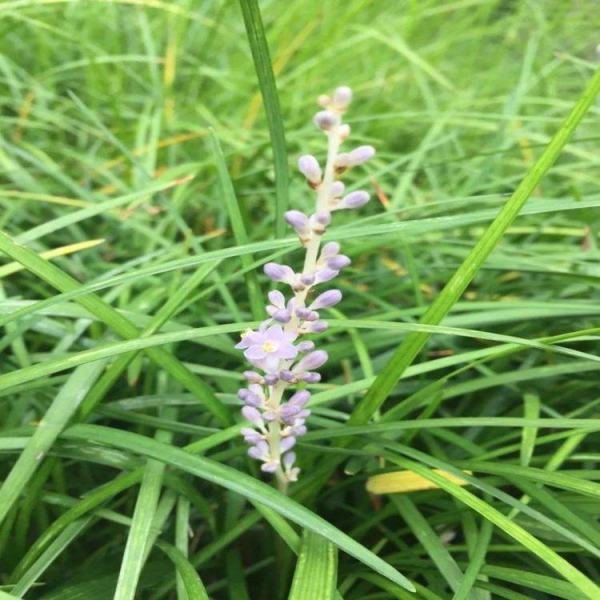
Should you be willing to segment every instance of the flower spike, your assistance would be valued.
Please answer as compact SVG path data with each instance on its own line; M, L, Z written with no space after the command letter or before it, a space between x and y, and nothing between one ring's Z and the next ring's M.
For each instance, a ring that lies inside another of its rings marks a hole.
M318 102L321 109L314 117L314 123L326 136L328 141L327 162L323 169L315 156L308 154L299 157L298 168L316 194L315 212L309 216L297 210L285 212L285 220L297 233L306 253L302 272L296 272L288 265L270 262L264 266L264 273L273 281L287 284L292 290L289 299L279 290L270 290L266 310L269 316L256 331L246 331L236 347L244 352L245 359L257 370L243 372L248 385L237 393L243 404L242 415L253 427L243 427L241 434L249 445L248 455L261 462L261 471L275 475L281 490L285 491L289 483L297 480L300 470L295 465L297 439L306 433L306 420L311 412L306 408L311 393L305 389L297 389L290 394L290 387L318 383L322 377L317 371L329 358L325 351L316 349L313 340L298 339L306 335L323 333L329 327L318 311L332 307L343 299L339 289L324 290L312 300L313 288L334 278L352 261L340 252L340 244L332 240L321 247L321 239L331 221L331 213L336 210L357 208L369 202L369 193L358 190L344 195L345 187L339 176L348 169L364 163L375 155L373 146L360 146L346 153L340 153L340 145L350 136L350 127L341 120L352 99L352 89L341 85L330 95L320 96Z

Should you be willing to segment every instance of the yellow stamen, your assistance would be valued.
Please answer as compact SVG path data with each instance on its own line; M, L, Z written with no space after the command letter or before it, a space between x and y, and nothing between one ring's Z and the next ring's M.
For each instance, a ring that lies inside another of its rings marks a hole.
M277 346L271 342L267 341L263 343L262 348L265 352L273 352L276 350Z

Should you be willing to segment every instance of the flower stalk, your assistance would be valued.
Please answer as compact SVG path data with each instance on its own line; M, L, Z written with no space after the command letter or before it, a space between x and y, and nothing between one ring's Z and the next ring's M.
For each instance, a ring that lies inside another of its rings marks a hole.
M287 284L292 290L289 300L277 289L268 293L269 303L266 308L269 318L262 322L256 331L245 331L236 347L242 349L248 362L261 371L246 371L244 375L249 385L237 393L243 402L242 415L253 426L242 429L242 434L249 445L248 455L262 463L261 470L275 475L280 490L285 492L289 483L297 480L300 470L295 466L296 456L293 450L297 439L306 433L305 421L311 413L306 407L311 395L306 389L297 389L287 400L283 400L290 388L320 382L320 375L316 370L326 362L328 357L325 351L316 349L313 341L299 338L313 333L321 333L327 329L327 323L320 318L319 310L331 307L341 301L343 295L335 288L320 293L312 302L308 299L317 286L333 279L352 261L340 252L340 244L330 241L321 247L321 240L331 221L331 213L337 210L357 208L369 201L369 193L357 190L344 196L345 186L339 178L345 171L370 159L376 152L371 146L360 146L347 153L340 153L341 144L350 136L350 127L341 120L352 98L350 87L337 87L332 96L319 96L320 111L314 116L314 123L327 136L327 157L323 170L314 155L303 155L298 161L298 168L316 194L314 213L309 216L297 210L287 211L284 219L296 232L305 251L302 272L296 272L288 265L267 262L263 271L273 281Z

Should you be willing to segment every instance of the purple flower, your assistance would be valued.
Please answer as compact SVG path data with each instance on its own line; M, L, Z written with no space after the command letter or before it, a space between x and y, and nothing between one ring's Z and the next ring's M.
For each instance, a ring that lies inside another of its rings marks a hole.
M338 275L340 271L326 267L316 272L315 277L315 282L320 283L328 281L332 279Z
M280 360L289 360L293 359L297 356L298 351L292 343L298 335L294 332L284 331L280 325L273 325L268 328L256 331L252 331L242 336L242 340L236 346L236 348L245 349L244 354L248 361L270 373L274 372L277 368Z
M334 256L338 254L341 248L339 242L327 242L323 247L321 253L321 257L325 258Z
M322 168L314 155L306 154L299 158L298 167L316 193L315 211L311 216L297 210L285 212L285 221L294 228L306 250L302 270L295 273L291 266L270 262L264 265L264 272L271 280L288 284L293 292L289 300L278 290L269 291L266 309L269 316L256 330L245 331L236 347L244 351L244 356L258 371L244 371L248 385L237 393L243 402L242 415L254 426L241 428L241 434L249 445L248 455L261 462L261 471L275 474L281 489L285 490L288 483L298 479L299 469L294 466L296 455L292 450L298 438L306 433L306 420L311 412L306 408L311 393L303 388L289 395L290 386L302 383L313 384L320 381L321 375L316 371L329 359L326 352L315 348L315 342L308 340L295 341L303 334L320 333L327 329L327 323L320 319L318 310L335 306L342 298L341 290L333 289L322 292L309 304L307 298L313 286L331 280L352 261L340 252L340 244L334 241L327 242L320 250L321 238L331 221L331 214L333 210L360 207L370 199L366 191L354 191L344 196L345 184L336 178L349 168L369 160L376 153L371 146L360 146L346 153L339 153L339 147L351 133L349 125L342 122L342 117L352 98L352 91L347 86L339 86L331 96L321 96L318 101L322 108L314 117L315 124L328 134L327 164Z
M351 261L348 256L342 255L337 255L327 260L327 267L336 271L338 271L350 265Z

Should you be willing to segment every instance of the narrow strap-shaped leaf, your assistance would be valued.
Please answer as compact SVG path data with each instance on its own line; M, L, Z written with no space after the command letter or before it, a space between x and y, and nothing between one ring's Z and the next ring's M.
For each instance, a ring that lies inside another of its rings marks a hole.
M161 348L147 349L147 355L160 367L165 369L169 374L192 392L222 424L231 424L231 413L215 395L209 386L197 377L186 367L167 351ZM62 292L75 291L81 286L75 279L56 266L43 259L29 249L16 243L4 233L0 231L0 250L26 267L31 272ZM140 333L137 327L130 321L95 294L90 294L82 297L78 297L76 301L96 316L122 337L129 340L138 338Z
M161 549L169 558L173 562L182 581L189 600L210 600L203 583L194 567L179 549L174 546L163 541L157 541L157 547Z
M17 597L22 598L39 579L43 574L62 553L68 545L72 543L77 536L86 528L91 521L93 517L88 517L74 522L64 529L58 537L48 547L35 562L23 575L12 590Z
M75 370L56 396L13 466L0 488L0 523L2 522L25 487L58 436L76 411L83 397L99 375L104 367L104 361L99 361L80 366Z
M524 427L522 433L522 438L520 452L520 462L522 466L528 466L534 451L535 443L537 435L537 428L533 427ZM540 401L539 396L532 394L524 394L524 417L527 419L538 419L540 412Z
M421 464L388 452L382 454L389 460L394 463L418 473L436 484L465 505L476 511L517 541L550 566L590 598L600 597L600 588L588 577L549 547L488 503L461 487L443 477Z
M141 435L95 425L76 425L63 432L63 437L88 443L93 442L123 449L150 457L192 474L197 477L224 487L275 510L283 516L305 528L325 537L341 549L385 577L408 590L414 591L414 585L393 567L355 540L307 508L266 484L230 467L200 456L193 456L180 449L159 442Z
M220 260L201 266L170 296L148 324L141 332L139 338L148 337L157 331L170 319L174 316L181 305L185 300L196 288L218 265ZM85 419L102 399L121 374L138 354L134 352L129 354L121 355L107 370L93 387L84 400L81 407L81 421Z
M152 537L150 533L157 515L159 497L162 487L165 463L154 460L149 460L145 467L122 560L114 600L134 600L141 572L152 546ZM169 444L172 438L172 433L162 430L158 430L155 435L156 440ZM177 413L171 406L163 409L167 417Z
M295 569L289 600L312 600L316 598L323 600L332 600L335 596L337 576L337 548L328 539L306 529L303 535L302 542Z
M215 159L224 202L228 212L231 226L237 245L244 245L249 243L247 231L234 188L230 177L222 150L215 132L211 128L210 135L213 152ZM264 318L264 303L255 270L251 268L254 258L249 253L240 257L242 265L246 271L244 275L253 317L257 320Z
M284 233L284 226L283 215L288 205L288 170L286 144L283 121L268 45L257 0L239 0L242 12L249 43L262 96L272 144L274 164L276 193L275 220L275 237L282 237Z
M463 579L463 574L456 562L441 540L439 535L433 529L412 501L405 496L396 494L391 497L392 502L398 510L407 525L424 548L442 576L454 592L458 591Z
M442 290L420 321L424 324L439 324L462 295L485 261L519 213L521 209L542 178L554 163L573 132L590 107L600 88L600 71L598 71L584 91L560 129L554 136L538 160L521 182L510 198ZM432 335L426 332L414 332L407 335L369 389L366 395L357 406L350 417L349 425L365 424L387 398L404 372L410 365Z

